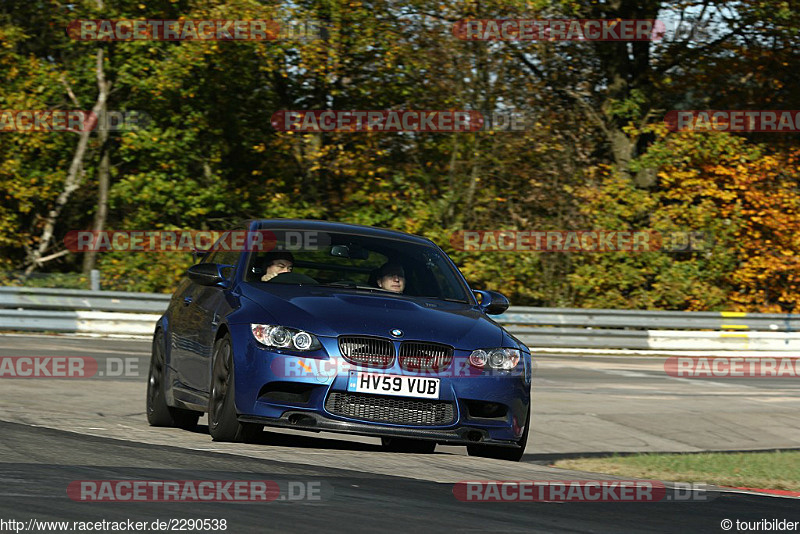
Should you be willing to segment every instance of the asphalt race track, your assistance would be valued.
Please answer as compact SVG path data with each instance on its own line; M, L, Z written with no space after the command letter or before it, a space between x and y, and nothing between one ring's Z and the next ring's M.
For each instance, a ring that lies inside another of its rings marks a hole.
M719 523L724 519L745 521L782 520L800 521L800 500L713 491L693 502L606 502L584 503L526 502L512 503L462 502L454 497L453 483L471 480L610 480L614 477L548 468L551 459L578 454L639 451L735 450L800 447L800 387L795 380L758 380L698 381L665 377L662 359L559 356L538 357L534 385L534 421L525 461L518 464L467 457L461 448L440 446L432 456L382 452L376 439L283 431L265 432L258 444L215 443L205 432L204 419L195 431L148 427L143 410L149 346L145 341L46 336L0 336L0 356L92 356L111 375L84 379L0 379L0 521L141 521L180 519L226 519L227 532L378 529L395 531L566 532L723 532ZM77 502L68 496L67 489L75 480L265 480L277 482L281 497L272 502ZM311 484L320 489L316 499L291 501L287 487ZM0 531L10 529L0 522Z

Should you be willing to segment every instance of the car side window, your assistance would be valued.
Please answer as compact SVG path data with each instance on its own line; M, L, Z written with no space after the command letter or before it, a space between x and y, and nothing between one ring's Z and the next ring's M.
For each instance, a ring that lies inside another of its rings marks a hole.
M238 250L229 250L221 247L216 250L212 250L203 258L202 263L213 263L221 265L227 265L235 267L241 256L242 252ZM222 269L222 273L225 278L230 280L233 275L235 268ZM240 232L244 230L236 230Z

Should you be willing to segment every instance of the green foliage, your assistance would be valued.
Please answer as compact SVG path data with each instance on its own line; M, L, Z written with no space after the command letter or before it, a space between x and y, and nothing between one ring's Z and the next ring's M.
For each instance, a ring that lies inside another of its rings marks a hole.
M107 230L224 229L247 218L314 218L393 228L430 237L452 255L474 287L507 292L513 304L623 308L784 310L797 304L797 136L666 133L662 120L665 110L701 108L797 109L797 30L799 17L783 4L721 2L739 14L737 33L721 41L640 43L472 42L453 38L452 21L474 18L658 18L667 11L693 13L685 2L498 1L445 4L428 0L322 2L314 0L268 5L256 0L170 0L105 2L102 10L94 0L62 4L35 0L0 4L0 109L91 109L96 99L95 59L102 49L106 75L113 84L108 109L142 111L153 119L143 130L111 132L109 143L112 170ZM77 141L76 134L0 132L0 269L23 269L64 184ZM275 130L269 121L275 111L299 109L433 109L516 110L528 118L526 131L445 134L357 132L292 133ZM330 30L325 39L234 42L82 42L69 39L63 29L71 20L80 19L245 19L266 18L323 21ZM701 250L691 252L593 253L460 251L449 240L455 231L498 230L587 230L701 232L712 240ZM97 259L105 289L170 291L193 259L185 253L101 253ZM97 135L91 136L78 187L70 196L45 255L61 252L68 231L90 228L97 206L96 175L101 149ZM82 255L69 253L46 262L39 271L68 274L80 271ZM631 177L651 171L656 181L643 185Z

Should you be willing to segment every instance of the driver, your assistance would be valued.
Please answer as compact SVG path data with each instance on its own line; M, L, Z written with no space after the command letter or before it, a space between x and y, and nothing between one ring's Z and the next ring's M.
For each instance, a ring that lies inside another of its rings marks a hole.
M403 267L400 264L392 262L387 262L382 265L379 270L377 280L377 284L380 288L397 293L401 293L404 291L406 281Z
M266 254L264 262L265 273L260 280L265 282L270 280L279 274L288 272L292 272L294 261L294 257L292 253L287 251L277 251Z

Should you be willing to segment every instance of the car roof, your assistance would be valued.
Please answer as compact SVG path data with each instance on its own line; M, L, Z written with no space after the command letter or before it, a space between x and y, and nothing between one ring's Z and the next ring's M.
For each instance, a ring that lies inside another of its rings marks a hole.
M250 220L250 229L271 229L304 230L350 234L399 240L428 246L435 245L430 239L394 230L385 229L362 225L316 220L290 219L264 219L260 220Z

